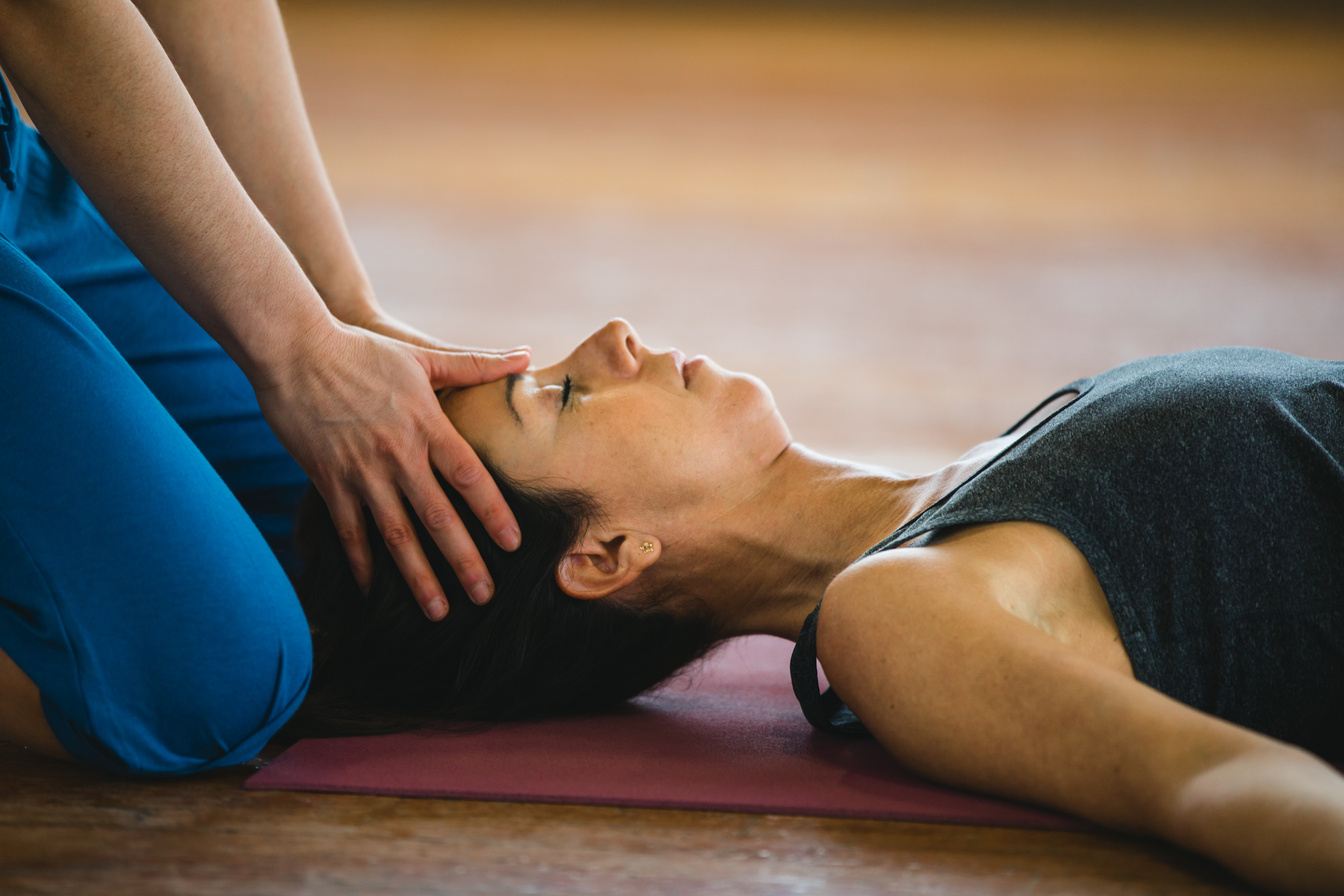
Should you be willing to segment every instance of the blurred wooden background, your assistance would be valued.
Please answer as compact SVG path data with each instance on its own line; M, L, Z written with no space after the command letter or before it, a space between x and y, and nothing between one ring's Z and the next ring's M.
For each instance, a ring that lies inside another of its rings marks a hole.
M612 315L627 317L651 345L674 345L764 377L799 440L821 450L917 470L934 466L1005 426L1054 386L1138 356L1214 344L1258 344L1317 356L1344 356L1344 29L1311 23L1237 19L926 13L789 6L529 5L316 2L285 6L298 66L321 144L356 237L386 304L438 335L467 344L534 345L538 362L551 363Z

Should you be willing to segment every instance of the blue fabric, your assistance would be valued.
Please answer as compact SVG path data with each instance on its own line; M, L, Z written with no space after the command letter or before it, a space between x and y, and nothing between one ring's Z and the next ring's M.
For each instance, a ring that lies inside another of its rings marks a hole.
M13 191L17 185L12 164L12 145L19 128L15 125L16 112L6 86L0 81L0 182L6 189Z
M15 187L0 186L0 576L0 646L38 686L51 729L74 758L127 774L177 774L244 762L252 757L299 706L311 676L311 644L305 619L280 561L288 550L290 520L308 481L265 424L246 378L212 339L177 306L116 237L34 130L14 121L5 130L0 167L9 167Z
M1054 526L1078 547L1101 583L1137 679L1194 708L1304 747L1337 764L1344 763L1344 363L1307 359L1260 349L1226 347L1136 361L1066 388L1080 396L1036 427L939 502L868 552L921 544L954 527L1012 520L1034 521ZM835 698L818 696L816 682L797 678L800 696L817 726L857 734L861 729ZM798 641L800 670L815 656L815 612Z

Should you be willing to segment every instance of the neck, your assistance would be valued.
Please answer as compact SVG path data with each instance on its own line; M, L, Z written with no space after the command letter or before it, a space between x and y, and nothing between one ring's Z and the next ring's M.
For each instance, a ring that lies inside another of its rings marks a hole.
M934 502L947 487L947 471L920 477L824 457L795 444L788 447L765 471L746 496L740 496L708 526L691 553L704 559L690 574L694 592L711 606L729 635L768 633L793 640L832 580L866 550Z

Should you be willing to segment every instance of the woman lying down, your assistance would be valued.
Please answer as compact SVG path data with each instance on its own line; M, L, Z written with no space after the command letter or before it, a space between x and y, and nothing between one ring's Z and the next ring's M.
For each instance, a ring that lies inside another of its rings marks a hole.
M373 732L446 719L507 719L603 710L660 682L725 638L761 632L795 640L794 687L812 724L846 734L872 733L899 762L939 782L1057 808L1114 829L1154 835L1211 857L1256 883L1288 893L1344 892L1344 778L1326 763L1344 764L1344 364L1246 348L1207 350L1138 361L1072 384L1022 423L933 474L912 476L820 456L795 443L762 382L698 358L648 349L619 319L592 335L559 365L441 396L444 410L496 474L523 530L523 549L505 554L461 507L496 583L498 596L485 607L449 590L450 614L439 624L424 618L383 545L368 599L358 589L321 501L310 494L300 524L308 568L299 588L314 633L314 685L293 730L322 734ZM455 577L422 531L441 583L456 585ZM819 659L834 691L818 694L814 658Z

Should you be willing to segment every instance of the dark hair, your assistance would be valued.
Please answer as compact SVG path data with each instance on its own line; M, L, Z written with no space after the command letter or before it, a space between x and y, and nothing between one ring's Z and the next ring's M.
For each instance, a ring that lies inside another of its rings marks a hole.
M521 485L491 471L519 524L523 546L512 554L497 547L455 489L444 487L480 551L497 589L494 598L483 607L470 602L454 573L413 512L407 511L451 608L446 619L433 623L423 615L371 519L366 519L373 551L372 585L367 597L356 585L323 499L311 488L300 507L296 540L304 565L296 586L312 632L315 670L308 697L286 730L292 736L328 736L388 732L460 720L497 721L603 711L652 687L702 655L719 640L706 612L671 612L668 594L646 594L641 600L573 599L559 589L554 569L599 513L593 501L580 491Z

